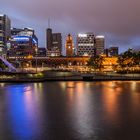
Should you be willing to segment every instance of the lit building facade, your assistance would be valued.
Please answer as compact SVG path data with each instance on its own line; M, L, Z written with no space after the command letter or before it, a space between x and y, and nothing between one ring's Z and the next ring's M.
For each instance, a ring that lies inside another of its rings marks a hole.
M96 53L98 55L100 55L104 53L105 43L105 37L103 36L96 36L95 39Z
M11 40L11 46L8 52L8 56L15 57L30 56L28 55L33 56L37 55L36 54L36 51L34 50L38 49L38 39L35 34L33 29L28 28L20 29L15 28L11 29L11 35L12 33Z
M2 56L6 56L7 44L9 41L11 34L11 29L10 31L11 27L11 22L7 15L0 15L0 55Z
M46 44L47 52L47 56L60 56L62 52L62 37L61 33L52 33L52 29L50 28L48 28L46 34L47 39L46 37L47 43Z
M72 36L69 34L68 35L66 39L65 50L66 48L66 56L74 56L74 45Z
M89 61L90 57L88 56L77 56L73 57L69 56L70 57L37 57L37 62L39 66L45 65L46 66L51 67L55 66L62 67L60 66L68 68L67 66L69 66L70 70L74 71L76 66L77 68L76 67L77 71L79 68L79 70L84 68L84 66L87 70L88 66L87 68L87 62ZM118 65L117 60L118 62L118 57L104 57L104 62L103 60L102 67L103 65L102 71L114 71L114 67ZM36 61L36 58L32 57L33 58L28 58L28 57L26 58L22 58L18 59L19 62L23 62L27 63L31 62L32 64L30 65L34 65ZM7 59L12 63L14 63L16 59L16 58L12 58L14 57Z
M80 56L95 56L96 55L95 42L95 38L93 33L88 33L84 34L78 34L77 39L77 55Z

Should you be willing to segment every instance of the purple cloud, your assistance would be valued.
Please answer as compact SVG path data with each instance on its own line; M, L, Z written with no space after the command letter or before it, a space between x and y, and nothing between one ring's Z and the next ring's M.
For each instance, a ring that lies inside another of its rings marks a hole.
M17 27L31 27L35 29L39 38L40 46L45 46L45 30L48 26L48 18L51 18L51 26L55 32L62 32L64 37L67 33L72 33L75 37L78 32L93 32L96 34L105 34L106 38L106 47L113 44L120 46L120 50L123 51L129 47L134 46L139 46L140 42L138 39L135 43L135 38L139 38L140 34L139 26L140 24L140 19L139 15L140 11L139 4L140 6L140 0L131 1L133 0L115 0L117 1L109 0L89 0L85 1L77 0L58 0L60 1L52 0L26 0L22 1L16 0L2 0L0 7L0 12L9 15L12 21L12 26Z

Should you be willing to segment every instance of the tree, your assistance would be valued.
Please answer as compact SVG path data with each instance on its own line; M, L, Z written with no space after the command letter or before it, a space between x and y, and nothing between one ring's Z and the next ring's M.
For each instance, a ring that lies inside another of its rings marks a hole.
M1 70L5 70L7 67L2 61L1 59L0 62L0 68Z
M132 49L128 49L127 51L122 54L118 57L118 63L121 68L123 68L127 66L128 67L134 66L135 64L136 53L135 52L134 53Z
M134 60L136 65L140 65L140 51L136 53L134 57Z
M103 64L104 58L103 57L98 55L98 56L91 57L87 62L87 67L88 65L91 69L92 68L96 70L99 69L100 72L102 67L103 69Z
M140 63L140 51L136 53L136 51L135 53L132 49L128 49L127 51L120 55L119 55L118 59L118 63L121 68L122 68L121 71L126 72L130 71L131 73L134 69L133 68L137 65L139 65Z

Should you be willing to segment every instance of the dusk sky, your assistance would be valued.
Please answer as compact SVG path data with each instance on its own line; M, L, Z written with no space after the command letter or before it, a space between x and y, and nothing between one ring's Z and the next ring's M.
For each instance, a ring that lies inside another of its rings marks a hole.
M132 47L140 50L140 15L139 17L140 9L140 0L0 0L0 14L7 14L10 18L12 22L12 27L27 27L34 28L39 39L39 44L41 47L45 47L45 31L48 26L48 19L51 18L51 27L53 30L53 32L61 32L64 38L70 32L75 38L77 33L92 32L96 35L105 35L106 41L106 47L109 47L109 45L116 45L120 47L120 52L125 51L127 48Z

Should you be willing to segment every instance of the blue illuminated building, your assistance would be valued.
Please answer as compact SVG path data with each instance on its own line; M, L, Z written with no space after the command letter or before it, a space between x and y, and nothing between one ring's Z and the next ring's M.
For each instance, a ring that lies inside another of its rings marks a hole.
M35 54L35 49L38 48L38 39L35 34L33 29L27 28L22 29L12 28L11 31L12 36L11 37L11 46L8 52L8 56L11 57L18 57L27 56L31 55L29 56L34 56Z

